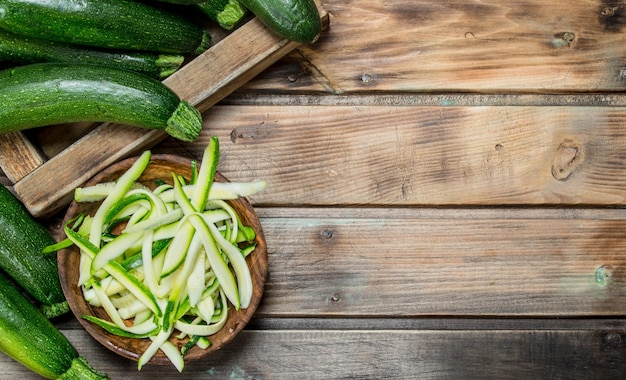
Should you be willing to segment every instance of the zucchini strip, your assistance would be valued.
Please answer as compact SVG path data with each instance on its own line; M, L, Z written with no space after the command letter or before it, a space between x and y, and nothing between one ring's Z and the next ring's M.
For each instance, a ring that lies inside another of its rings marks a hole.
M119 178L111 192L103 201L102 205L98 209L93 218L89 237L89 241L95 246L99 246L101 241L105 217L113 206L115 204L121 200L132 185L139 177L143 172L149 163L151 155L151 152L148 150L141 154L141 155L133 165Z

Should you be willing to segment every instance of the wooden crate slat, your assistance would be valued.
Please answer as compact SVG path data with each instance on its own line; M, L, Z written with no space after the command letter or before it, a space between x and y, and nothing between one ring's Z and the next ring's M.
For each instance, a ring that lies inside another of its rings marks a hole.
M17 182L45 162L45 159L34 144L20 131L0 134L0 167L8 179L13 183Z

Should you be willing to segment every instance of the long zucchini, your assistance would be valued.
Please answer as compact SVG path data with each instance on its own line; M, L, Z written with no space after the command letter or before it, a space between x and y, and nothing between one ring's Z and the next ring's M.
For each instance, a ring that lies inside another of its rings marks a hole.
M97 372L84 358L80 356L67 338L27 300L13 284L0 272L0 350L35 373L49 379L74 379L78 380L107 379L107 375Z
M61 286L59 281L56 256L50 254L42 255L42 248L55 243L49 232L30 215L20 201L4 186L0 186L0 269L4 270L11 278L37 301L41 304L42 312L49 318L55 317L69 311L69 307L62 292Z
M198 25L171 11L148 5L139 1L117 0L0 0L0 27L14 33L30 37L96 47L152 51L168 53L199 53L207 49L210 43L210 35Z
M163 54L150 52L129 51L121 51L106 49L89 48L81 46L22 36L0 29L0 61L7 62L17 65L45 62L54 62L96 64L135 71L157 78L162 79L174 73L182 64L184 60L184 55Z
M197 138L202 127L202 117L198 110L186 101L180 99L177 94L160 81L136 72L92 65L49 63L39 63L7 69L0 71L0 133L56 124L85 121L96 122L111 122L152 129L161 129L176 138L185 141L192 141Z
M259 18L271 31L284 38L303 43L311 43L317 40L321 31L321 22L320 15L314 0L239 0L243 5Z

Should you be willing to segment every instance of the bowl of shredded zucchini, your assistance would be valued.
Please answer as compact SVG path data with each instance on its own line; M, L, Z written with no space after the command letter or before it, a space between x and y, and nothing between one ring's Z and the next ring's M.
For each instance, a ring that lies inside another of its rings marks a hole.
M63 290L73 313L92 337L114 352L138 362L138 369L147 364L172 364L181 372L185 363L208 355L232 341L251 319L261 300L268 271L267 249L260 221L247 197L265 189L265 181L230 182L216 170L219 153L219 142L213 137L204 152L201 163L180 156L168 155L153 155L148 150L139 156L123 160L105 169L76 191L64 219L63 228L67 238L57 244L60 276Z

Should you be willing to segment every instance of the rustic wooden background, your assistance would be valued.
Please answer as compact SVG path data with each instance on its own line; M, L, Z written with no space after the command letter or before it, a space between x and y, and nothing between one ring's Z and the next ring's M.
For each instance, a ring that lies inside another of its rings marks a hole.
M114 378L219 378L244 379L343 378L561 378L565 379L620 378L626 374L626 190L626 25L626 3L619 1L417 1L327 0L322 3L330 15L330 27L315 44L300 47L204 114L206 127L199 141L189 144L167 139L152 150L198 158L209 137L217 134L223 147L219 170L231 180L267 179L268 191L250 198L261 217L268 243L270 274L262 303L252 324L226 349L212 357L188 365L181 376L170 367L147 367L137 374L134 363L119 358L94 342L70 316L56 323L87 359ZM27 375L18 364L0 356L0 378L23 378ZM46 131L30 134L50 156L56 152Z

